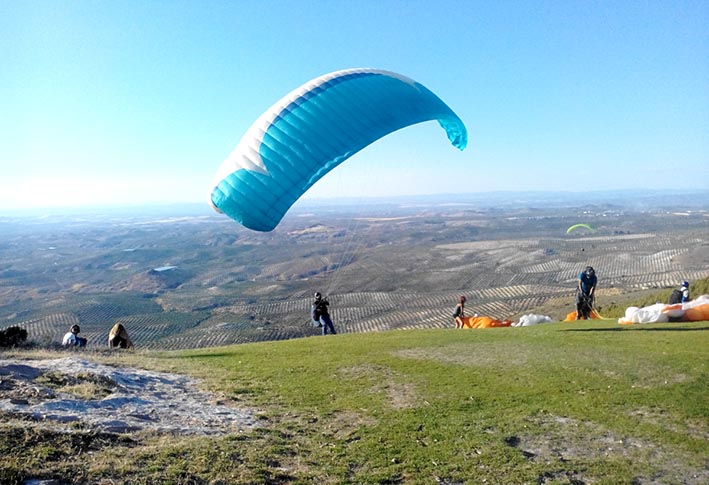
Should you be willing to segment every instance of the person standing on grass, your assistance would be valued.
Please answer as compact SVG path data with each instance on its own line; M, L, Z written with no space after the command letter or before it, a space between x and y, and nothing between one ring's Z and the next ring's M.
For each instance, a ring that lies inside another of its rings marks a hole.
M464 325L463 319L465 316L465 310L464 308L466 300L465 296L461 295L457 304L453 315L454 319L455 327L456 329L460 328L462 329Z
M329 330L331 334L336 334L333 323L330 317L328 308L330 303L322 297L321 293L317 292L314 295L313 312L312 317L315 321L319 321L322 325L322 335L327 335Z
M576 320L585 319L589 319L592 311L594 298L595 289L597 284L597 279L594 268L588 265L583 272L579 273L577 283L576 306L577 311L576 316Z

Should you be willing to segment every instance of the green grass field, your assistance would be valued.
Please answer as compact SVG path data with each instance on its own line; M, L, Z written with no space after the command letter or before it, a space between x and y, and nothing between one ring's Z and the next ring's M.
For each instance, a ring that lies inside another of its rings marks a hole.
M114 363L189 374L203 379L204 386L237 404L257 408L262 425L256 431L223 437L197 437L109 435L80 430L70 435L32 428L0 426L0 483L13 483L32 476L90 483L407 483L582 484L709 483L709 322L619 326L614 320L478 330L410 330L318 337L171 353L129 353L95 356Z

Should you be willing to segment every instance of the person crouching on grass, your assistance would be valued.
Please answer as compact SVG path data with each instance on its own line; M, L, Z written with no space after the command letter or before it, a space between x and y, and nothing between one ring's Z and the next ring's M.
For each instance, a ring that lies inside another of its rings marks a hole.
M117 322L110 331L108 339L108 344L109 348L116 348L129 349L133 348L133 344L129 336L127 331L123 325Z

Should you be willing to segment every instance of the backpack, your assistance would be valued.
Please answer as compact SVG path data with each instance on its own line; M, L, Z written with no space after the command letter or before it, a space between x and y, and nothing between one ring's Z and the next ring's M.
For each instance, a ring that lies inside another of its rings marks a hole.
M676 289L671 293L668 304L676 304L681 303L683 294L681 293L683 292L678 289Z
M311 323L313 327L322 327L322 323L320 321L320 312L315 304L314 304L312 305L311 306Z

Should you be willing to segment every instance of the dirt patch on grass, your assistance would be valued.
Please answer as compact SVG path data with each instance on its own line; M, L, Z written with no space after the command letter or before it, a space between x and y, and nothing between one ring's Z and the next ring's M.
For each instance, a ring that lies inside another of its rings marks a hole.
M326 424L323 433L332 436L338 440L349 441L357 440L356 433L363 427L375 426L378 422L374 417L366 416L353 412L348 411L338 413L331 418Z
M689 375L674 372L671 368L648 361L640 365L631 356L611 351L603 351L597 348L575 349L572 356L549 349L545 352L537 347L522 345L518 342L476 342L474 346L462 344L457 344L436 348L415 348L398 351L394 355L405 358L481 368L524 368L528 367L547 368L562 365L570 366L579 371L593 375L601 373L611 381L627 384L634 388L647 389L671 386L684 383L691 379Z
M352 379L364 379L370 383L370 392L379 394L382 393L386 395L387 400L392 408L397 410L415 407L421 402L420 396L416 390L414 385L402 381L402 378L390 369L382 366L366 365L359 366L342 369L339 371L344 377Z
M495 343L476 343L474 348L468 345L462 344L450 345L439 348L415 348L402 350L395 353L396 356L411 359L455 364L459 365L477 367L522 367L529 365L531 361L543 360L543 356L533 355L531 350L518 345L501 342Z
M630 436L622 436L595 423L556 415L544 414L528 418L531 423L530 429L535 429L540 432L505 437L505 443L509 446L519 449L527 459L552 465L577 460L624 460L641 463L653 463L655 470L651 475L634 477L633 483L640 484L678 483L691 484L702 484L709 483L709 469L705 466L691 466L692 458L676 450L671 450L648 441ZM586 483L593 480L582 477L574 470L553 472L566 474L567 478ZM551 476L543 479L540 483L559 478Z
M257 425L254 410L226 406L216 396L200 390L195 380L181 375L105 365L73 357L42 360L0 360L0 412L21 421L41 423L61 431L81 429L121 433L146 430L182 434L198 434L207 435L232 433L252 429Z

